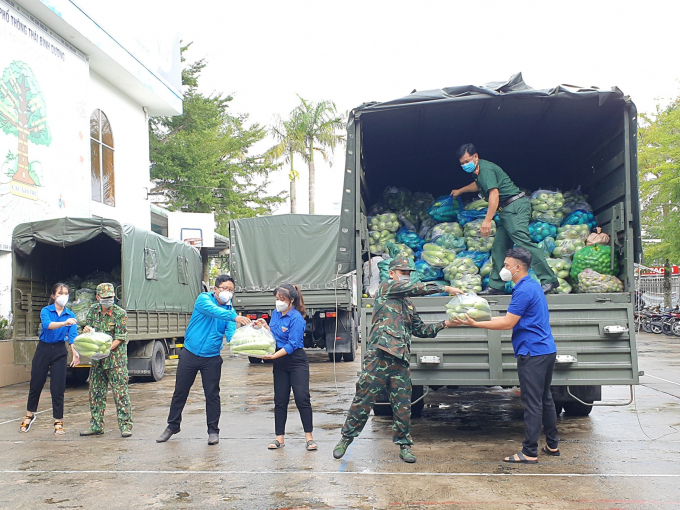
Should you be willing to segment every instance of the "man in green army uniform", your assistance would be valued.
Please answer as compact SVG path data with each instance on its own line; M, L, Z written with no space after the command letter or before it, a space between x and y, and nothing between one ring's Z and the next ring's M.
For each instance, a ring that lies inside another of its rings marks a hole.
M376 296L372 325L366 347L363 370L356 385L357 390L342 430L342 438L333 451L333 456L337 459L341 458L354 438L358 436L366 424L372 407L379 395L387 389L393 412L393 442L400 446L400 458L409 464L417 461L411 449L413 442L410 434L411 402L412 389L409 369L410 341L411 334L424 338L434 338L442 329L453 326L453 322L447 320L427 325L422 322L409 297L441 293L456 294L463 293L459 289L432 283L411 283L411 272L415 269L411 260L405 257L397 257L389 263L389 280L380 285Z
M98 302L88 310L84 332L94 331L106 333L113 338L110 355L104 359L91 361L89 397L91 410L91 421L90 428L79 435L83 436L100 435L104 433L104 415L108 389L110 385L114 400L118 418L118 422L122 437L130 437L132 428L131 405L128 389L127 330L127 314L125 310L114 304L114 286L110 283L103 283L97 286L96 295Z
M492 230L492 220L497 211L499 219L491 253L493 265L488 288L479 294L504 294L505 283L499 275L505 261L505 254L513 245L527 249L531 254L531 267L540 281L543 292L547 294L559 286L557 277L547 263L543 250L531 240L528 228L531 218L531 205L528 199L510 179L500 167L488 161L480 159L474 144L468 143L458 149L457 156L464 171L475 174L475 180L465 187L452 191L451 195L455 198L464 193L477 191L489 203L488 211L480 229L482 236L488 237Z

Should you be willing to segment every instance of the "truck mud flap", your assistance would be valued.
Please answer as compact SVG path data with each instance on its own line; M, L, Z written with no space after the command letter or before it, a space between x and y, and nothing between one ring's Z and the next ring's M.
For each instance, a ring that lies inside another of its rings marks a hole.
M325 340L326 348L328 353L351 353L353 348L352 325L353 321L351 312L340 310L337 315L337 328L336 325L336 318L329 318L325 319Z

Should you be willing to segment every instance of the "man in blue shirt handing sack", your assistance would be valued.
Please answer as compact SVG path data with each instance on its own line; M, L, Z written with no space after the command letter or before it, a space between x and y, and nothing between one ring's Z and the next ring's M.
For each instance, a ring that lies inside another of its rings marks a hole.
M196 300L189 324L185 333L184 346L179 355L176 377L176 383L168 418L168 426L156 441L160 443L168 441L171 436L180 432L181 415L196 376L200 371L206 402L206 413L209 439L207 444L212 445L219 443L219 434L220 402L219 389L223 359L220 354L224 336L230 341L238 325L246 325L251 322L247 317L237 316L232 306L232 299L235 287L234 279L227 275L221 275L216 278L214 291L201 293Z
M545 454L552 456L560 456L556 411L550 388L556 357L556 346L551 332L547 302L542 287L527 274L531 265L531 254L527 249L519 247L508 250L505 255L504 265L499 274L503 281L511 281L515 283L510 304L506 315L502 317L493 317L491 321L477 322L468 317L463 321L453 321L457 325L463 325L492 330L513 330L512 343L517 363L518 375L520 383L521 398L524 405L524 417L526 433L522 451L504 459L504 462L538 464L538 441L543 423L547 444L542 450Z

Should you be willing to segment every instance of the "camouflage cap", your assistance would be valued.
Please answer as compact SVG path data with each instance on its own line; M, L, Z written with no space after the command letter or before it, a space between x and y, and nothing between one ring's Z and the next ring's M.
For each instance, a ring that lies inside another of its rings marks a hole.
M413 262L410 258L404 256L395 258L390 262L389 266L389 270L415 271L415 268Z
M96 294L103 298L115 297L115 292L114 285L110 283L102 283L97 286L96 290Z

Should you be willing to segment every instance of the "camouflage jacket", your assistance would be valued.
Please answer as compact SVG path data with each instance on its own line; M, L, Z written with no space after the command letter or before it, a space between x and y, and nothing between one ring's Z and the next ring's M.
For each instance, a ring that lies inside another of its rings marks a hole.
M378 348L398 358L408 362L410 355L410 341L411 335L423 338L434 338L444 327L444 323L440 322L435 324L425 325L416 311L408 296L422 296L444 292L444 287L434 283L407 283L390 280L380 284L375 301L372 325L367 344L368 349Z
M86 316L86 325L92 327L98 332L103 332L109 334L114 340L118 340L127 343L127 314L125 310L115 304L109 309L107 313L102 313L102 308L99 303L95 303L89 309Z

